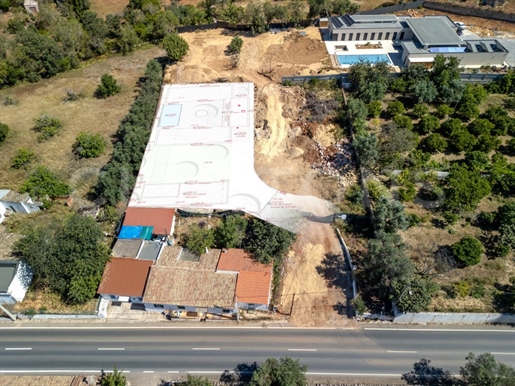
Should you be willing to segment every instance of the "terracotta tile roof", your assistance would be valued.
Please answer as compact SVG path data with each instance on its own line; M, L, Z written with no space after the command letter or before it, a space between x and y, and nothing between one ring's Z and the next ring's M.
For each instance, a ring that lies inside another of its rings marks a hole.
M144 303L165 304L202 307L217 307L228 308L234 306L234 296L235 292L237 275L230 274L218 273L212 270L203 270L171 267L153 266L150 271L147 285L145 290L144 299Z
M151 261L126 258L113 258L106 265L97 293L102 294L108 294L122 296L128 296L139 297L143 296L150 268L153 262Z
M238 302L258 304L268 304L269 302L271 279L271 274L268 272L255 272L243 271L238 274L236 289L236 294Z
M124 219L123 225L128 226L154 226L154 234L168 234L171 232L172 224L175 213L175 209L165 208L150 208L128 207Z
M269 264L268 266L257 262L253 260L250 254L241 249L229 249L225 252L222 252L217 266L217 271L226 271L239 272L243 271L258 272L264 272L271 273L272 268Z

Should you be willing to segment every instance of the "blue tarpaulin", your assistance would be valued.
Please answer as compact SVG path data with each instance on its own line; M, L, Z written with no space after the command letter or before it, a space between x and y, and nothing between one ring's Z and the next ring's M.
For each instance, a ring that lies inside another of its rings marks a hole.
M123 239L135 239L140 238L143 228L143 226L123 226L119 234L118 238Z

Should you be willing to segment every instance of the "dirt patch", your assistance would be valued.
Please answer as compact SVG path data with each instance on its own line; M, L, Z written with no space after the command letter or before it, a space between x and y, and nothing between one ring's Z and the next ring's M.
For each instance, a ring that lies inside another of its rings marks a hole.
M85 304L78 306L72 306L65 304L59 296L49 291L29 289L24 299L21 303L17 303L14 307L14 312L22 312L26 314L42 313L46 313L50 314L54 313L61 314L92 314L95 312L98 299L93 299Z
M73 380L74 380L74 376L5 376L5 375L0 378L0 386L38 386L42 385L49 386L70 386Z
M91 10L101 17L103 18L109 14L115 14L120 13L126 8L129 3L129 0L111 0L107 1L103 0L91 0Z

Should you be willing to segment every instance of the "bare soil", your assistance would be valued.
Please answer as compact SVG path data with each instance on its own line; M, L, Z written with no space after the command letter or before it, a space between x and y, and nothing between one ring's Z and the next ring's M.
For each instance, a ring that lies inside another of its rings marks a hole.
M129 0L111 0L107 1L103 0L91 0L91 10L99 15L99 16L104 18L106 15L111 14L121 13L129 3Z
M21 303L17 303L14 307L14 312L22 312L26 313L29 311L37 313L46 313L51 314L55 313L60 314L93 314L95 311L97 303L97 299L93 299L84 305L76 306L70 306L63 302L59 296L49 291L37 289L38 290L30 289Z
M74 376L4 376L0 376L0 386L39 386L43 385L48 386L70 386L73 380L74 380Z

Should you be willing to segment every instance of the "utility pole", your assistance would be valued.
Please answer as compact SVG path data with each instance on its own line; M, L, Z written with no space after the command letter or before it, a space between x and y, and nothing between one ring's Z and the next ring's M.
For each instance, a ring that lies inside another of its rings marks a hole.
M294 292L292 299L292 304L290 312L290 316L291 316L293 311L295 298L296 294Z
M239 312L238 302L238 298L236 294L235 299L235 305L236 311L237 321L239 324L240 319Z

